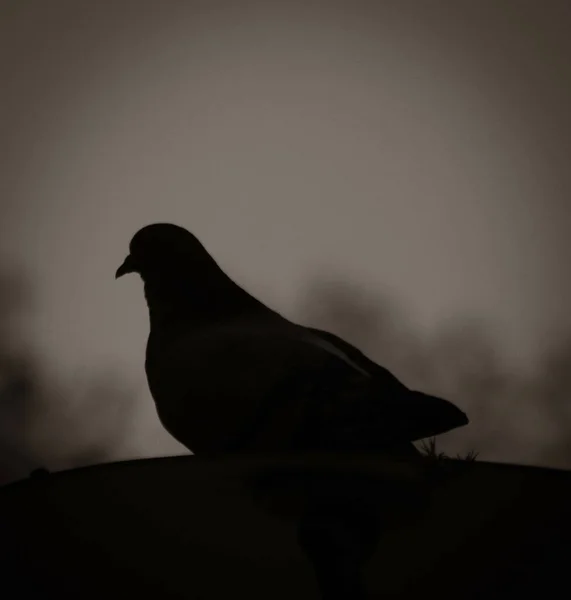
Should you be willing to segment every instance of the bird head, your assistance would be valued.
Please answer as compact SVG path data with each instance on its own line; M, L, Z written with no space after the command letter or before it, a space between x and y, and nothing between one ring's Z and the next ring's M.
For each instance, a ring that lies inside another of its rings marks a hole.
M133 237L129 246L129 253L122 264L117 270L115 276L117 278L130 273L138 273L145 281L150 275L176 271L193 264L195 265L206 260L212 261L207 251L193 234L179 226L166 223L156 223L141 228Z

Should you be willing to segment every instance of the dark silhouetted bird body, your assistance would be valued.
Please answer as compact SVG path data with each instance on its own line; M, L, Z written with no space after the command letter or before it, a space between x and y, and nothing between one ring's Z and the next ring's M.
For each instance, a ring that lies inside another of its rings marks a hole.
M388 371L372 361L351 345L330 333L294 324L261 303L232 281L220 268L196 238L183 228L168 224L154 224L141 229L132 239L128 256L115 276L137 271L143 279L150 317L150 328L145 365L149 385L161 422L174 437L196 454L235 451L270 452L314 450L363 451L384 449L390 447L412 448L410 442L464 425L469 422L463 412L447 401L410 390Z

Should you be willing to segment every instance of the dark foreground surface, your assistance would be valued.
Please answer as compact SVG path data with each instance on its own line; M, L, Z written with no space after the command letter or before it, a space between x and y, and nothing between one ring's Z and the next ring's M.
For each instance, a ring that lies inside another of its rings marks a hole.
M311 568L297 546L294 520L282 515L296 515L303 501L295 475L277 496L284 500L267 503L268 494L254 501L246 481L263 470L312 464L341 472L342 461L335 459L280 459L175 457L108 464L38 477L0 488L0 597L7 599L29 597L56 598L193 598L203 600L234 597L288 599L315 599L319 597ZM571 557L571 473L529 467L447 461L451 475L433 490L428 507L420 511L393 507L384 520L392 525L366 569L365 582L372 598L500 598L568 595L570 588L567 575ZM382 480L387 489L406 488L409 505L424 506L425 470L410 465L390 463L372 457L352 457L345 468ZM347 480L331 493L340 493L351 484Z

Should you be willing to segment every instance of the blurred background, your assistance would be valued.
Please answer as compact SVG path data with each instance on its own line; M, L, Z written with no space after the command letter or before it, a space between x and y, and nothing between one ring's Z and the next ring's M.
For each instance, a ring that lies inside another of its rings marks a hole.
M149 321L139 278L113 279L135 230L153 221L170 221L192 229L232 278L290 319L335 331L395 372L405 384L451 399L468 412L472 425L439 438L439 449L451 454L476 450L484 460L571 468L571 284L567 275L570 253L571 132L569 62L571 55L571 4L566 0L503 0L271 1L175 1L0 0L0 483L24 476L39 464L56 469L121 459L187 453L159 425L142 370Z

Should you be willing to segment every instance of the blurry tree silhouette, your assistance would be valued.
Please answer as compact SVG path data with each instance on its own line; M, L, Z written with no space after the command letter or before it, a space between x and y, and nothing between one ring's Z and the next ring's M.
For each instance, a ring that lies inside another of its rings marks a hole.
M539 376L534 379L535 395L539 398L543 398L543 409L548 412L553 430L548 438L544 459L548 464L562 468L571 468L571 339L567 338L554 345L541 364L538 370Z
M432 338L420 338L397 303L387 295L380 296L334 274L313 280L298 311L305 324L330 330L358 347L372 358L390 369L407 385L451 400L468 413L470 425L439 437L437 449L451 456L477 450L480 459L571 468L571 337L555 345L528 377L521 377L510 371L497 350L498 345L486 322L473 318L449 321ZM113 453L122 443L134 410L135 394L126 385L122 374L103 368L64 382L53 380L22 335L22 325L33 306L30 286L19 272L0 267L0 483L26 476L36 467L45 466L53 470L103 462L112 459Z
M0 484L27 476L36 467L45 466L53 470L101 462L109 459L114 448L120 444L133 409L134 396L119 376L108 370L101 370L73 383L73 390L69 383L55 382L42 367L41 360L34 356L31 344L26 344L22 332L22 322L29 313L23 308L31 308L31 289L21 274L3 268L0 272Z
M450 320L433 336L426 338L415 335L397 303L388 296L373 293L354 283L348 283L338 274L323 274L308 286L298 310L302 323L330 330L357 346L372 358L390 369L408 386L449 399L466 411L471 421L469 425L439 437L439 450L451 455L479 452L479 459L567 468L571 468L571 337L564 342L556 344L534 372L525 378L510 370L497 349L499 345L488 323L473 317Z

